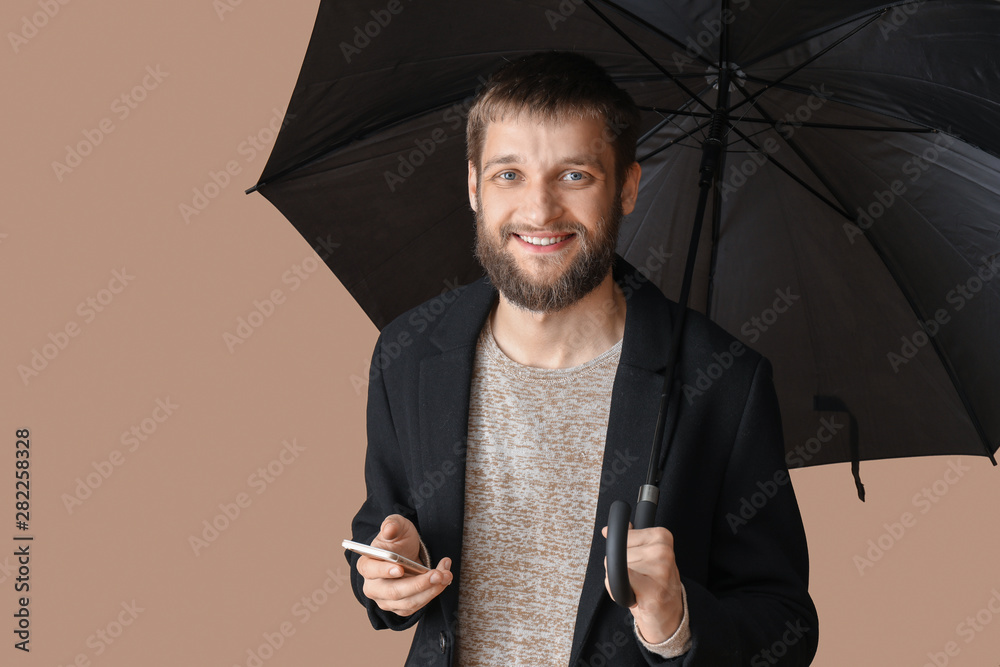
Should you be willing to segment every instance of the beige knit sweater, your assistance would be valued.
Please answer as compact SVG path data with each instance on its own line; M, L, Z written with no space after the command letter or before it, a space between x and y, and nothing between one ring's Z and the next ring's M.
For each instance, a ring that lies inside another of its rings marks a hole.
M613 383L621 351L621 341L590 361L572 368L548 369L526 366L509 359L497 346L487 321L478 340L470 396L461 579L456 664L461 667L564 666L568 664L579 602L593 536ZM659 645L648 644L635 629L639 641L649 650L667 657L683 654L690 646L686 596L683 621L675 635Z

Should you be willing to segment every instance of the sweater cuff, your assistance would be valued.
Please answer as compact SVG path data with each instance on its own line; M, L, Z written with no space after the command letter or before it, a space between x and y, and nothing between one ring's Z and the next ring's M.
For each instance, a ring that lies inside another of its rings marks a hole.
M664 658L671 658L681 656L690 649L691 643L686 592L682 583L682 593L683 615L679 626L672 636L658 644L651 644L643 638L633 619L634 632L639 641L647 650Z
M419 556L420 560L424 565L430 569L434 569L433 568L428 550L422 539L420 539L420 549Z

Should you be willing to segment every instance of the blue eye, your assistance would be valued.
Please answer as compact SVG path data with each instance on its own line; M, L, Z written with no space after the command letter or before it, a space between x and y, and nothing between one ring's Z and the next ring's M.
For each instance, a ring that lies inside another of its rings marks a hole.
M576 176L580 178L572 178L569 180L580 181L578 180L583 180L584 176L581 172L571 172L566 176Z
M508 180L508 181L516 179L516 175L514 172L510 171L503 171L505 172L501 172L497 175L502 179L500 180ZM513 177L511 178L505 178L505 175L510 175Z

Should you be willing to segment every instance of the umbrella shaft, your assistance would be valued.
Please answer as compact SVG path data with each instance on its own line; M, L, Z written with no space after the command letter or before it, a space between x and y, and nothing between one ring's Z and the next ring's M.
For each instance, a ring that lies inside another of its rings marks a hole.
M727 126L727 115L729 86L728 77L729 73L728 64L724 63L720 69L718 83L719 91L716 108L712 113L712 120L708 138L702 143L703 155L699 170L699 197L692 229L680 296L678 321L673 328L659 410L646 481L647 485L658 486L658 474L667 415L672 402L675 406L674 417L666 441L666 454L669 450L675 430L679 403L670 400L674 389L674 378L679 358L679 353L696 258L708 197L713 181L717 180L724 143L724 131Z

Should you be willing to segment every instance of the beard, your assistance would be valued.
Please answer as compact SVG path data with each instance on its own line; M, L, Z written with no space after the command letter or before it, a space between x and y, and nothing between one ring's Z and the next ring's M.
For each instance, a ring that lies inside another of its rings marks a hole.
M507 223L501 225L497 235L491 234L486 226L481 196L478 200L476 215L476 235L475 256L485 270L490 281L511 304L522 309L538 313L549 313L561 310L580 300L599 286L612 268L618 233L623 215L620 192L599 219L594 232L589 232L583 224L575 221L563 222L549 230L575 234L574 242L581 246L569 266L554 280L536 281L522 270L512 252L506 247L512 233L517 231L514 225ZM532 260L547 263L554 266L564 261L561 253L537 254Z

